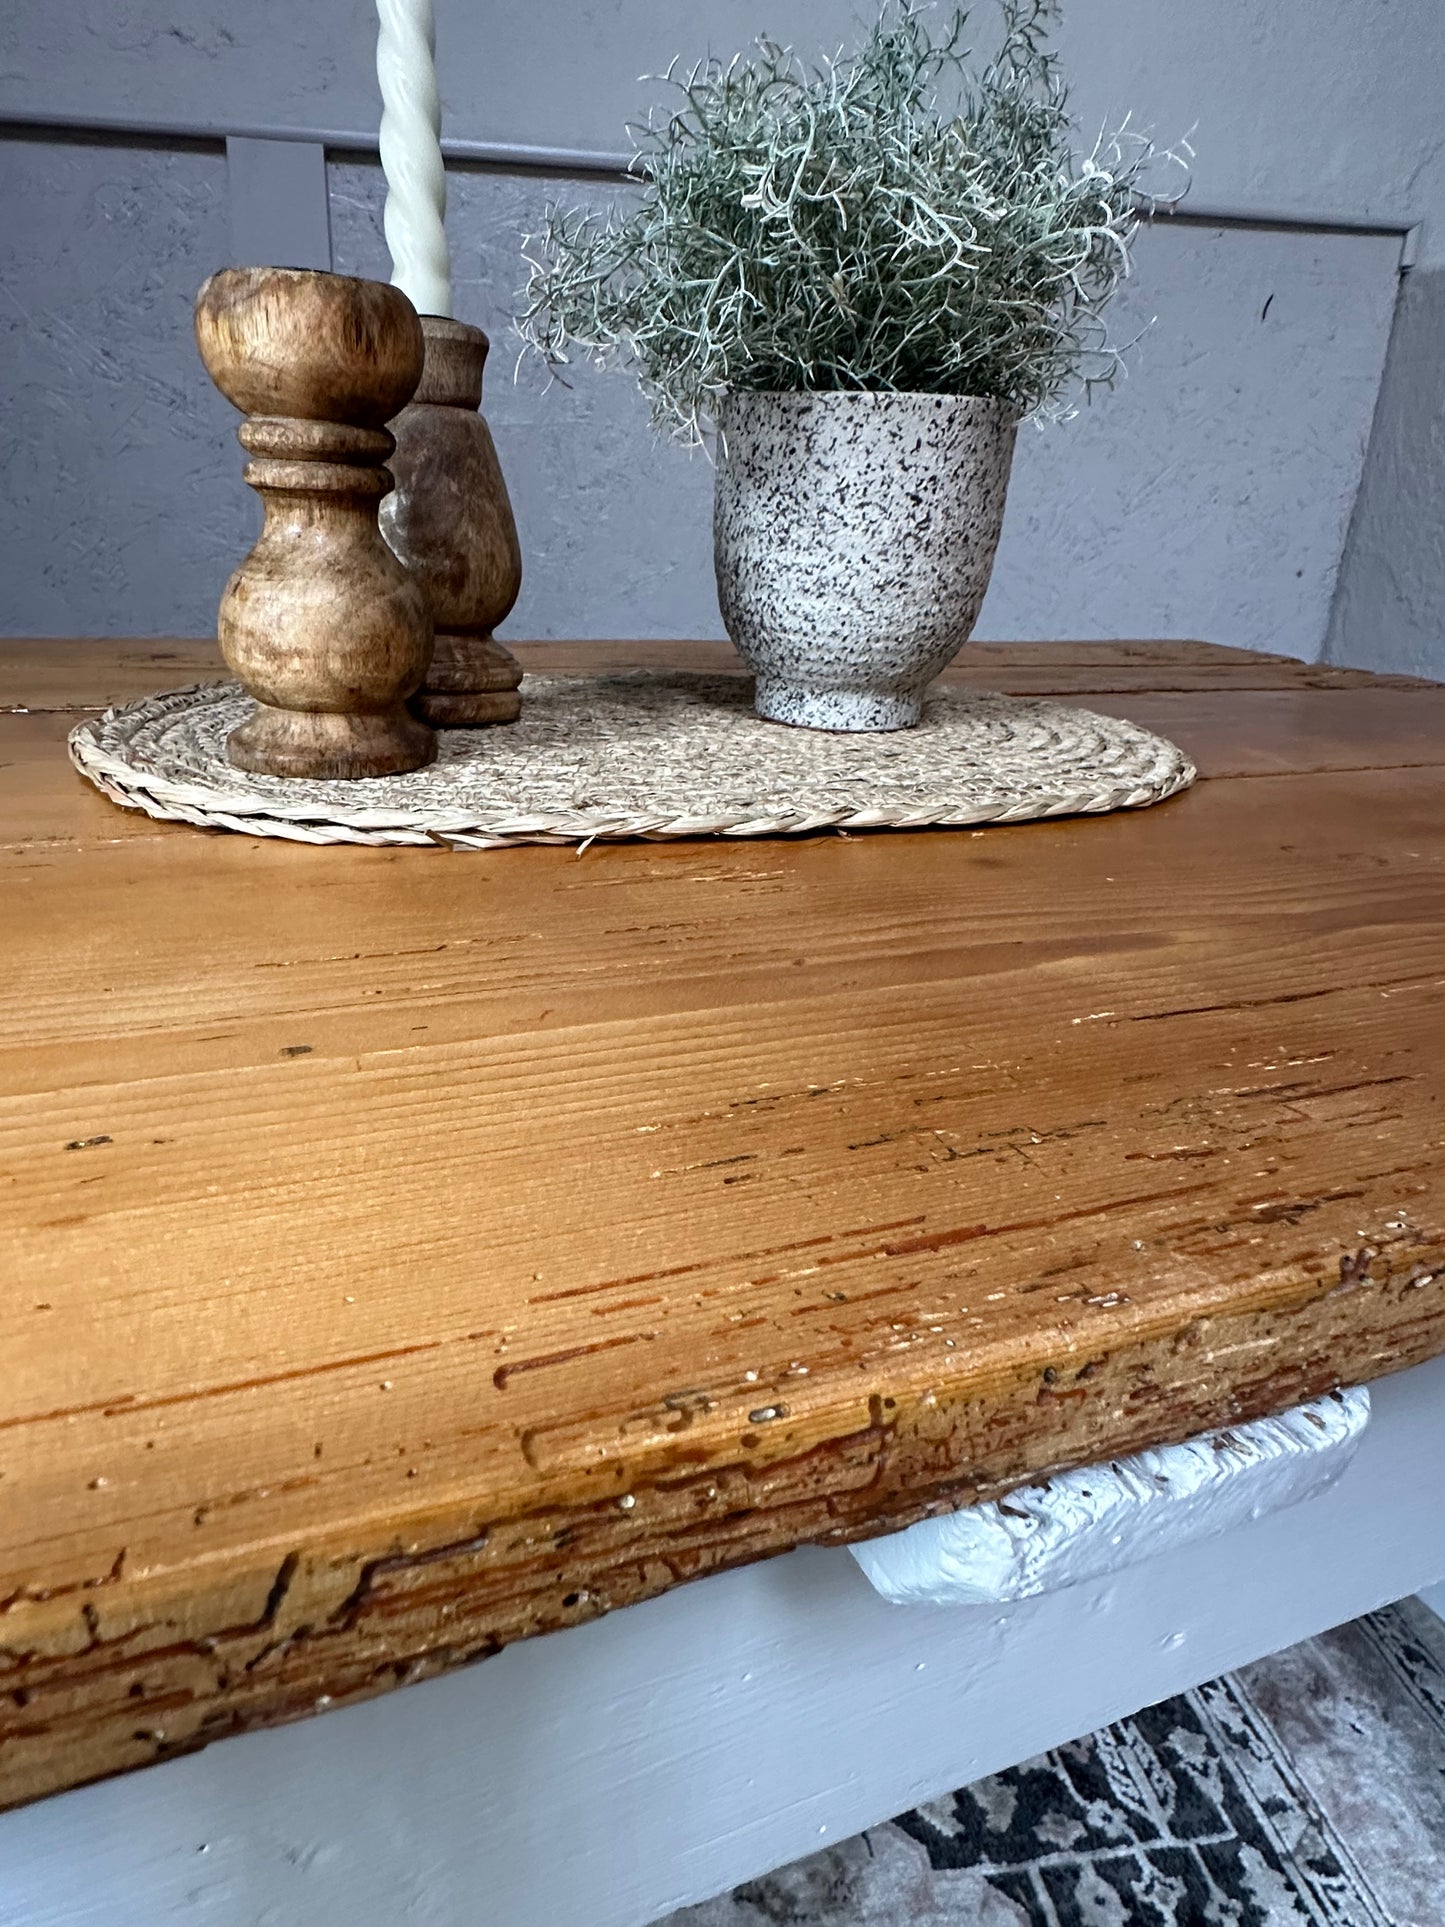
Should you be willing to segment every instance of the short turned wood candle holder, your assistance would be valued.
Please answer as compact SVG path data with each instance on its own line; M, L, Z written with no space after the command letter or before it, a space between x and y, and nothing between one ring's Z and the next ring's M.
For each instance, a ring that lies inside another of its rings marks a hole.
M393 484L385 464L394 442L384 425L412 395L421 372L424 345L416 313L402 292L384 284L316 271L264 267L227 269L208 279L197 300L195 326L202 359L217 387L248 417L237 433L251 458L243 476L265 505L262 535L225 587L218 614L218 636L224 659L257 702L255 714L228 737L228 758L241 769L271 775L327 779L384 776L423 767L436 756L435 734L405 706L425 675L431 648L431 620L423 592L380 537L376 509Z
M479 411L488 339L479 328L447 318L424 315L425 365L414 399L391 423L397 446L389 464L397 486L381 505L380 523L385 539L425 589L435 628L434 651L425 682L412 701L412 710L436 727L471 727L515 721L520 714L522 667L491 634L515 604L522 577L521 554L509 499L489 428Z

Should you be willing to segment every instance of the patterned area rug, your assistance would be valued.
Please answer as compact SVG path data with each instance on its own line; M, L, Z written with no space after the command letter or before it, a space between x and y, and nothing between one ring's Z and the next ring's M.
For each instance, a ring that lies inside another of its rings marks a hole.
M663 1927L1155 1927L1441 1927L1445 1922L1445 1626L1417 1602L1404 1602L964 1789L709 1903L675 1914Z

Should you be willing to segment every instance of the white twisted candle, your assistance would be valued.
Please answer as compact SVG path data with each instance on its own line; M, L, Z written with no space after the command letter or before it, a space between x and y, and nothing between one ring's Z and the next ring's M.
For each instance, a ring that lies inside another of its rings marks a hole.
M387 184L384 229L393 264L392 283L406 294L420 314L451 315L450 262L444 227L446 184L440 144L440 106L434 68L434 26L431 0L378 0L377 70L383 101L379 150Z

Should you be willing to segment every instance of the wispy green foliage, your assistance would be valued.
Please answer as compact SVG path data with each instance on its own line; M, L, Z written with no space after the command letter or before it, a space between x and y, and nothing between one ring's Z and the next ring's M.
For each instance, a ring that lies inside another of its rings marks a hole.
M1100 316L1125 274L1154 147L1123 127L1081 155L1073 149L1066 91L1045 38L1056 19L1056 0L1002 0L1003 43L987 63L976 68L964 43L968 15L957 11L938 38L914 5L890 6L858 51L812 71L766 39L752 56L668 73L676 109L635 130L637 201L603 216L550 207L543 233L529 238L524 340L557 369L575 353L634 362L658 423L697 440L726 389L916 391L1001 397L1024 412L1058 408L1067 389L1111 380L1119 365Z

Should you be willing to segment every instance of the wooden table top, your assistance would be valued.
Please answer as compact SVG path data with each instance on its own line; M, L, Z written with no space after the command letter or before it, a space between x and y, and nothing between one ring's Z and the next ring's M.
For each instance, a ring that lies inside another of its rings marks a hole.
M1204 780L1148 812L982 831L473 852L301 847L160 824L111 806L67 767L65 733L86 709L218 671L205 643L0 643L0 1059L0 1797L13 1802L397 1684L794 1543L863 1536L1042 1473L1261 1413L1445 1350L1445 688L1187 644L970 646L961 680L1068 696L1163 730L1195 755ZM728 663L716 645L531 646L528 667Z

